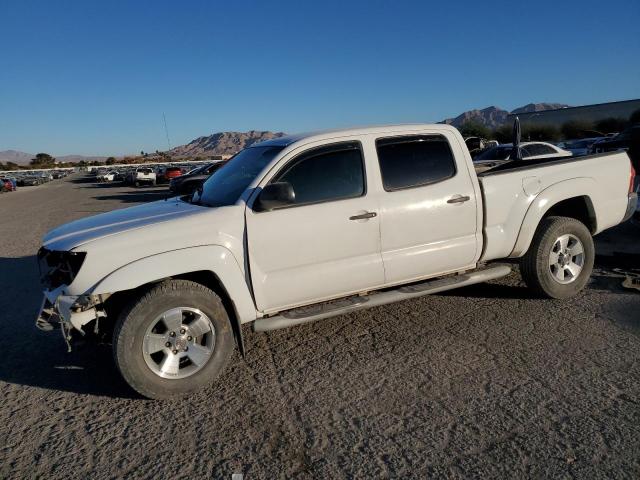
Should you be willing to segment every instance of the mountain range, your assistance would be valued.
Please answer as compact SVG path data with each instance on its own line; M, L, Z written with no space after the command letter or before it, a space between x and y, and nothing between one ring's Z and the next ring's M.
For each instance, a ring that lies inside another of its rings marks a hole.
M228 131L215 133L211 135L199 137L186 144L174 148L168 152L172 157L177 158L217 155L231 155L253 144L273 138L284 136L283 132L260 131L252 130L247 132ZM510 112L494 105L483 109L475 109L467 111L453 118L446 119L441 122L459 127L466 123L471 121L479 123L493 129L498 127L504 123L510 113L515 114L541 111L568 107L568 105L557 103L531 103L515 109ZM26 166L35 155L28 153L12 150L0 151L0 162L12 162ZM108 157L75 155L67 155L56 158L62 162L97 161L104 161Z
M195 139L188 144L176 147L169 152L173 157L189 157L213 155L222 155L233 154L255 143L285 135L283 132L259 131L252 131L246 132L221 132L206 136L202 136ZM510 113L526 113L567 107L568 105L557 103L531 103L515 109L510 112L495 106L488 107L480 110L476 109L467 111L454 118L445 119L442 123L446 123L458 127L469 121L475 121L493 129L498 127L504 123Z
M202 136L197 138L185 145L176 147L169 151L169 154L174 157L190 157L212 155L231 155L256 143L270 139L280 137L286 134L282 132L260 131L251 130L247 132L221 132L206 136Z
M445 119L442 123L444 123L459 127L468 122L476 122L492 129L496 128L505 123L506 119L509 114L517 114L564 108L568 107L568 105L557 103L532 103L516 108L510 112L501 108L495 106L491 106L480 110L476 109L467 111L454 118Z

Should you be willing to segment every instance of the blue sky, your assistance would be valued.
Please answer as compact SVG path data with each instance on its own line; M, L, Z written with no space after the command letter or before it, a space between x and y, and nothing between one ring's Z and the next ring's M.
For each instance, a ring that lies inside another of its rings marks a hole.
M0 0L0 148L55 154L122 154L167 149L162 114L166 115L172 147L216 131L260 129L292 132L364 124L437 121L469 109L495 105L509 109L531 102L561 102L575 105L640 98L640 1L509 1L439 2L417 1L316 2L174 1L56 1Z

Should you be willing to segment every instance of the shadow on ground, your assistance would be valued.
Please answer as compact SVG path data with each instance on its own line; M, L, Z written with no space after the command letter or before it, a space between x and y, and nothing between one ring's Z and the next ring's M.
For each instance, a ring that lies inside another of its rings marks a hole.
M74 184L85 184L94 183L96 182L95 177L89 176L83 176L79 177L70 179L70 182Z
M143 187L142 188L126 192L116 193L102 196L102 195L92 197L97 200L106 200L111 201L118 200L123 203L140 203L161 200L174 196L165 188L163 189L147 189Z
M121 378L112 360L110 345L90 345L80 346L69 354L60 331L42 332L35 327L35 321L42 299L38 270L35 255L17 258L0 258L0 271L12 273L0 277L0 287L9 301L3 305L3 314L0 318L0 328L5 332L11 332L13 340L5 344L3 360L0 364L0 380L11 383L38 387L42 388L113 397L137 398Z

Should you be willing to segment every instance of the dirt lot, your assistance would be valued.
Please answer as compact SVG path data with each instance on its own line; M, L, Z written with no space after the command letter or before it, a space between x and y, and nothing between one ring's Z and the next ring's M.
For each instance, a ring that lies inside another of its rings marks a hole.
M1 196L0 277L3 356L0 365L0 391L4 400L0 413L0 478L231 478L231 473L244 473L246 478L434 477L523 478L640 478L640 294L620 288L620 279L601 269L583 295L565 302L530 298L516 273L498 282L355 313L288 330L252 335L247 327L248 355L244 360L237 353L213 388L185 401L166 403L143 400L129 390L113 367L108 346L66 354L60 335L37 332L33 324L41 297L35 259L41 236L50 228L73 219L164 197L164 190L92 185L77 176ZM627 256L620 261L600 256L600 267L630 266L639 257ZM617 249L611 234L602 241L608 253ZM640 238L640 227L625 225L620 230Z

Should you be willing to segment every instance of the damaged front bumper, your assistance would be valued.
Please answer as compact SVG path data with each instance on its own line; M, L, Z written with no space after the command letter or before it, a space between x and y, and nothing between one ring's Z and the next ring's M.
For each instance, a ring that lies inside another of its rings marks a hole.
M53 290L45 290L40 310L35 323L36 327L43 331L52 331L59 327L70 352L71 349L71 333L74 329L84 336L83 326L95 320L97 329L97 321L101 318L106 317L106 312L100 308L106 298L100 295L96 296L89 295L75 296L63 295L62 292L67 285L63 285Z

